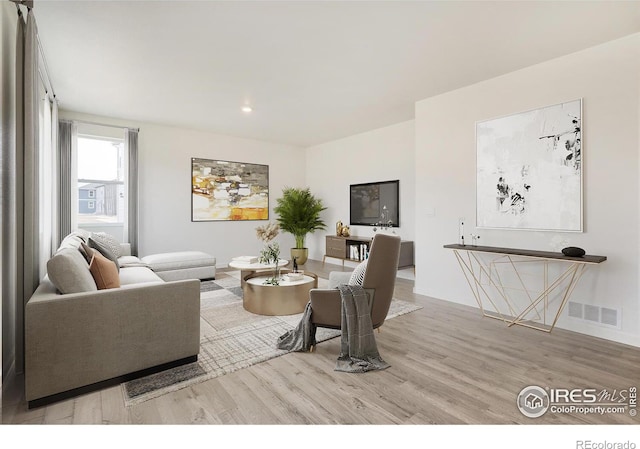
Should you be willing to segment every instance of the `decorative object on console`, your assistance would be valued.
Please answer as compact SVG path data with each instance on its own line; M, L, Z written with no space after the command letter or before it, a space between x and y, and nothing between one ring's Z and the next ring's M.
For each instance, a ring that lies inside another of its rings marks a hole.
M226 221L249 220L269 220L269 169L268 165L205 159L191 158L192 172L192 221Z
M389 212L386 205L382 207L382 212L380 216L380 221L375 224L373 231L376 232L379 225L381 231L385 231L393 228L393 220L389 219ZM392 231L394 233L396 232Z
M584 249L577 247L565 247L567 248L563 248L561 252L565 255L567 256L574 257L583 257L586 253Z
M279 285L280 277L280 269L279 262L280 250L278 242L271 242L279 233L279 224L269 222L267 225L256 227L256 233L258 238L265 243L265 247L261 251L258 260L259 263L270 265L270 264L274 264L274 273L272 278L265 280L264 284L275 285Z
M283 190L283 196L277 199L277 206L273 209L278 215L278 223L283 231L290 233L294 236L296 247L291 249L291 258L297 257L297 264L304 265L308 257L308 250L305 246L306 235L320 229L326 229L326 226L320 215L326 208L323 204L322 200L317 198L311 193L309 188L297 188L285 187Z
M350 230L349 226L347 226L343 225L342 221L338 221L336 224L336 236L343 237L349 237L350 235Z
M510 228L527 230L582 231L582 99L476 123L477 169L477 226L481 228Z

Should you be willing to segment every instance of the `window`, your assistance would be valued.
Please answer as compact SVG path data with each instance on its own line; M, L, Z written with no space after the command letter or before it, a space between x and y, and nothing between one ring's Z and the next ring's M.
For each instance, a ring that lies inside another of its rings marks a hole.
M113 137L114 130L110 129L102 135L98 135L95 131L90 134L83 134L79 126L76 144L76 152L75 162L77 185L73 201L77 209L72 226L92 232L107 232L120 241L127 241L126 229L127 217L127 161L123 130L119 129L114 132L122 134L122 138Z

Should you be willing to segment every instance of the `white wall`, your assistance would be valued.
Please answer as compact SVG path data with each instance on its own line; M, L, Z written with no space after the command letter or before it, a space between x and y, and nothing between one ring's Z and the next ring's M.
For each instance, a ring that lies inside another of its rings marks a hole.
M322 260L325 248L325 235L335 233L335 223L340 219L345 225L349 225L349 188L350 184L400 179L400 227L394 230L405 240L414 240L415 219L414 212L415 193L414 149L414 121L412 120L315 146L306 149L306 181L312 192L324 201L328 208L323 215L327 225L327 230L317 232L307 238L311 259ZM372 228L365 226L352 226L351 231L352 235L365 236L374 236ZM329 259L333 264L338 261Z
M416 223L420 223L420 230L416 234L416 293L475 306L475 301L452 252L441 247L445 244L457 243L458 217L466 217L465 234L478 233L484 245L557 251L566 246L580 246L590 254L608 256L607 262L589 269L571 298L575 301L620 309L622 314L622 330L562 317L559 326L597 336L640 346L640 316L638 278L640 263L638 230L639 174L640 34L631 36L416 103L415 127L416 131L415 167L416 177ZM479 121L555 104L583 97L584 233L529 232L475 229L475 123Z
M139 128L140 225L139 252L141 256L168 251L201 250L216 256L218 267L226 266L233 256L257 254L263 244L255 237L255 228L267 221L227 222L191 222L191 157L247 162L269 165L270 201L270 219L275 222L274 208L284 186L304 186L304 152L302 148L216 134L208 132L153 124L119 120L63 111L60 117ZM294 246L294 239L288 234L281 234L277 240L283 249Z

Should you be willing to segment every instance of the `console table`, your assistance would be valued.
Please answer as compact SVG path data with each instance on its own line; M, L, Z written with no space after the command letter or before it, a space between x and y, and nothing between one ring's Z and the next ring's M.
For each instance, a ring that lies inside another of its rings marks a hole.
M547 332L552 331L577 284L588 267L604 262L607 258L603 256L586 255L581 257L566 257L563 253L483 246L449 244L443 246L453 251L483 315L492 318L504 321L508 326L519 325ZM542 287L537 290L531 287L531 273L525 273L518 269L519 266L531 267L532 263L542 264L541 273L536 273L534 277L542 275ZM505 275L500 273L499 266L505 267L518 286L513 287L504 282ZM520 308L512 294L513 290L524 292L524 306ZM549 267L551 263L562 264L556 276L550 276ZM555 301L555 314L550 306Z
M325 254L323 257L323 265L327 257L341 259L344 268L344 260L358 262L362 261L367 257L373 239L371 238L352 236L354 237L346 237L331 235L326 235L326 241ZM402 268L414 266L414 245L413 241L401 241L398 268Z

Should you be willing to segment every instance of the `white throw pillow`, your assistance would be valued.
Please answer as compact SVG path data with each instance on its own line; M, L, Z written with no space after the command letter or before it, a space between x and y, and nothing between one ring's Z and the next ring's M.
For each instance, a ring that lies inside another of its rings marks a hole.
M362 286L364 279L367 266L368 259L366 259L357 266L352 273L348 283L350 285L358 285Z

